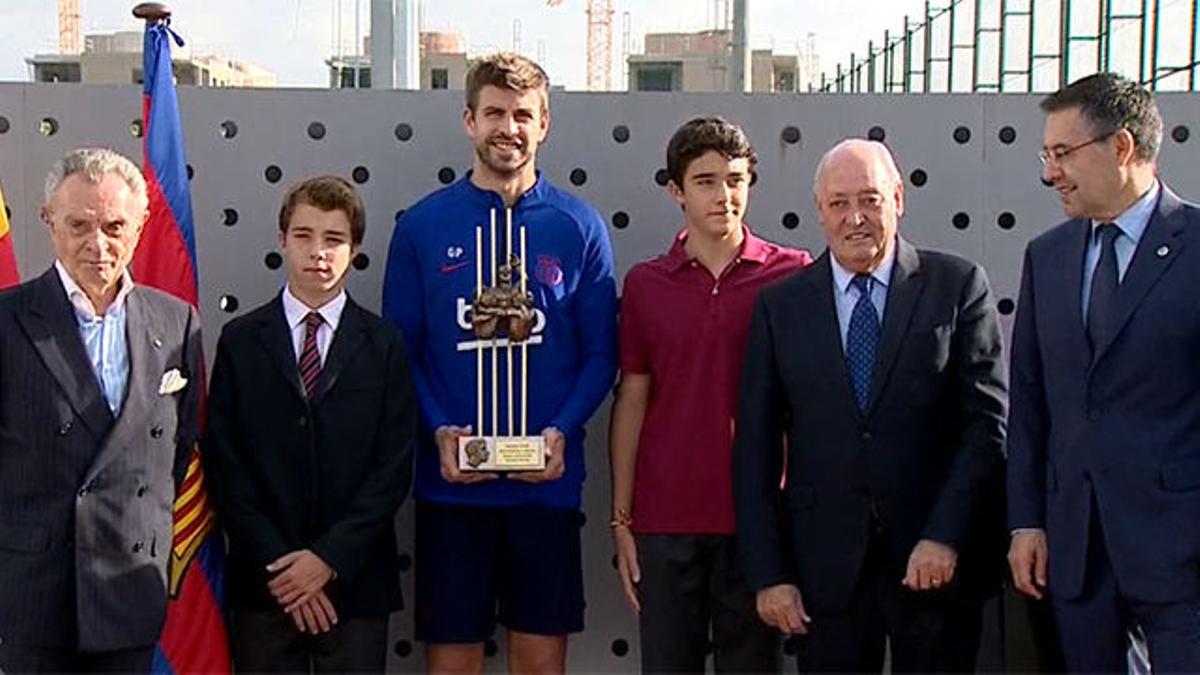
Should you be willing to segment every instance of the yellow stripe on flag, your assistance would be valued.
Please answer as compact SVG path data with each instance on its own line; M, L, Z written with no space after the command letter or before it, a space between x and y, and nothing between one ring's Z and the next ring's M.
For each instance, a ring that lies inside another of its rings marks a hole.
M0 188L0 239L4 238L8 234L10 229L5 207L5 203L2 188Z

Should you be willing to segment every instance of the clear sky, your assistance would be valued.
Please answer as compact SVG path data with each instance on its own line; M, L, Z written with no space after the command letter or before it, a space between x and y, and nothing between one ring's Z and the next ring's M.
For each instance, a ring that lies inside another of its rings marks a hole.
M334 0L174 0L174 27L197 53L218 53L263 66L277 75L281 86L325 86L327 76L322 62L334 50ZM574 90L585 86L586 0L565 0L560 7L548 7L545 0L425 0L423 29L457 31L471 53L513 47L514 19L521 21L521 51L536 58L541 50L552 80ZM906 12L916 21L925 6L923 0L845 0L825 2L806 0L749 0L751 41L754 47L772 47L780 53L800 53L808 32L816 35L817 52L825 69L848 60L851 50L864 54L868 39L880 44L885 30L899 32ZM57 51L57 3L52 0L0 0L0 81L28 81L27 56ZM618 60L622 43L622 16L628 11L631 39L637 49L645 32L699 30L713 25L713 0L614 0L614 60ZM136 0L81 0L82 29L85 34L141 29L130 13ZM351 51L354 40L355 0L341 0L343 51ZM361 8L360 33L369 33L369 0L357 0ZM614 88L619 88L620 78L614 75Z

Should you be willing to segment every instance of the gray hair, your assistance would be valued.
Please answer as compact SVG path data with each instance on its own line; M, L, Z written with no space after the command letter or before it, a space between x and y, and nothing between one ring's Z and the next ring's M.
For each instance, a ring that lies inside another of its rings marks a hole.
M877 141L855 137L843 139L824 154L819 161L814 174L813 185L813 192L816 196L819 192L820 181L832 158L843 150L855 146L861 146L869 148L883 155L889 176L896 184L901 184L903 179L894 157L886 145Z
M78 148L70 151L53 165L45 181L45 204L49 205L60 186L69 176L78 174L90 183L99 183L107 174L115 174L127 184L133 195L140 211L148 207L148 196L146 183L140 170L131 160L113 150L102 148Z

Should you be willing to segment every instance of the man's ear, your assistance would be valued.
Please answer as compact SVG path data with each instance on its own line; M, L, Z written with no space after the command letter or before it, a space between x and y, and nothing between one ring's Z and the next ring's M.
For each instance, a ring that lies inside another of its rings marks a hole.
M1126 166L1135 162L1137 158L1136 140L1128 129L1123 128L1114 134L1113 139L1113 144L1117 161L1120 166Z
M464 107L462 115L463 127L468 136L474 137L475 131L475 123L473 111L468 107Z
M668 181L666 186L666 190L671 198L682 208L685 204L685 195L682 187L680 187L673 179Z

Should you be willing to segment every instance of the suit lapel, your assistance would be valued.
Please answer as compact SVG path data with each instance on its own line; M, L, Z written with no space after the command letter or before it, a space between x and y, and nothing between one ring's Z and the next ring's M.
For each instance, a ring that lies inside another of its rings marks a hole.
M365 337L366 323L363 319L361 308L348 297L318 379L317 393L313 403L318 404L335 385L339 376L347 364L358 351Z
M918 300L924 288L924 280L920 272L919 258L915 248L899 237L883 320L881 340L876 355L867 406L866 417L870 416L880 396L907 332Z
M259 338L272 361L290 387L301 400L307 402L307 397L300 379L297 358L282 302L282 294L275 299L275 310L259 321Z
M79 332L79 327L56 270L52 268L38 279L38 297L19 318L43 362L54 378L71 407L97 439L104 438L112 424L113 418L101 390Z
M1163 274L1179 256L1184 247L1184 241L1178 236L1184 227L1186 218L1179 199L1163 185L1160 195L1159 202L1135 251L1125 275L1116 292L1111 324L1104 333L1106 340L1096 347L1093 363L1099 361L1150 290Z
M841 357L832 360L830 368L817 369L827 374L827 386L849 411L857 412L845 357L836 307L835 292L829 250L825 251L802 277L806 282L802 304L794 316L810 318L816 344L813 354L835 354Z
M162 338L157 333L158 322L152 315L140 289L136 287L126 298L126 341L130 365L129 375L125 398L118 417L109 437L89 470L89 478L94 477L128 445L135 440L134 435L139 432L149 433L149 426L143 423L148 412L155 408L161 378L165 370L166 357L162 349ZM184 373L187 378L198 377L198 374Z

